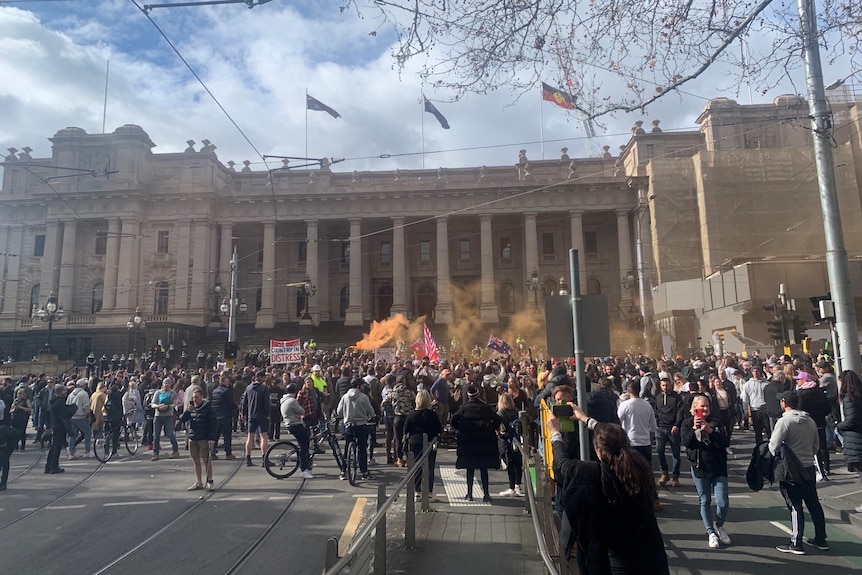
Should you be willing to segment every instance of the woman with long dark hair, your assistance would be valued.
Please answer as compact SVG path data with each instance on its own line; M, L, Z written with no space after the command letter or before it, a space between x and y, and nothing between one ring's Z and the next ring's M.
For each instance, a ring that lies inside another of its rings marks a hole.
M844 448L844 459L848 470L857 472L862 481L862 380L859 375L852 371L846 370L840 374L840 390L839 395L843 407L844 419L836 426L842 437ZM855 511L862 513L862 506L858 506Z
M492 499L489 490L489 480L488 469L499 469L500 463L497 439L497 431L504 423L492 407L481 401L479 389L471 384L467 389L467 399L451 418L451 426L457 430L457 448L456 469L466 469L467 489L466 500L473 502L473 487L475 471L479 470L482 489L484 494L483 502L490 503Z
M567 556L573 543L577 548L577 562L581 573L622 575L639 574L663 575L669 573L667 558L653 507L656 489L652 471L644 458L632 450L625 432L620 426L612 423L603 424L587 416L577 405L570 403L574 412L571 418L585 422L593 434L593 445L599 461L583 461L570 458L562 436L559 420L552 416L547 421L554 457L555 477L562 490L562 500L568 522L572 529L571 540L563 542Z

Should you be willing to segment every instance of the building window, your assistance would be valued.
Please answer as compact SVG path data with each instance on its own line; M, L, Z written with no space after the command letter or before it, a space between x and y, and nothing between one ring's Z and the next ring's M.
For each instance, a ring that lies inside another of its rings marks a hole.
M349 286L345 286L340 290L339 305L339 313L342 318L346 317L346 312L349 305Z
M297 261L304 264L307 260L307 241L300 241L297 245Z
M510 314L515 314L515 302L514 287L511 283L507 282L501 285L500 292L500 309L501 313Z
M499 239L500 243L500 258L503 263L511 263L512 257L511 239L508 237L502 237Z
M258 288L256 292L256 302L255 306L256 313L260 311L262 307L262 288Z
M90 313L92 315L96 314L102 309L103 301L103 283L98 283L94 285L91 298Z
M655 154L655 145L653 144L646 144L645 147L645 159L649 160L653 158Z
M264 241L259 241L258 244L257 258L258 264L262 264L264 259Z
M40 284L36 284L31 288L30 297L30 305L29 307L31 315L39 308L40 298Z
M297 290L296 301L296 312L295 314L297 318L301 318L306 308L306 304L309 296L305 295L304 289L301 288Z
M586 283L587 295L601 295L601 285L600 281L596 278L589 278Z
M469 262L471 259L470 239L461 239L459 242L459 260L463 262Z
M542 252L544 260L553 260L555 256L554 234L551 232L542 233Z
M164 281L158 283L155 290L154 311L154 315L168 315L169 289L169 283Z
M100 231L96 232L94 253L97 255L105 255L107 246L107 232Z
M380 263L386 265L391 265L392 261L392 245L391 241L381 241L380 246Z
M341 246L341 264L345 265L349 265L350 259L350 241L342 241Z
M44 257L45 241L45 234L40 234L34 236L34 246L33 257Z
M421 240L419 244L420 257L419 260L424 263L431 262L431 244L430 240Z
M593 231L584 231L584 247L585 253L587 258L593 259L598 258L598 250L597 233Z
M157 253L161 253L165 254L169 253L169 231L165 230L157 231Z

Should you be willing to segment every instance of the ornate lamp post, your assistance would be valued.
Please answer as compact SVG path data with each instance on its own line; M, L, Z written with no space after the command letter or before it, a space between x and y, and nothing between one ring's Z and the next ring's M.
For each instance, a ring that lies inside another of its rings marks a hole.
M52 330L54 322L63 319L65 312L62 305L58 305L57 298L52 290L49 295L45 304L39 309L34 311L34 316L48 324L48 328L46 342L40 353L45 354L49 354L53 353L51 347Z
M133 352L136 352L138 345L138 333L141 331L146 329L146 323L139 307L136 307L135 312L133 317L130 317L126 324L126 326L133 335Z
M214 286L210 289L210 297L215 301L213 315L209 323L220 323L221 321L219 315L220 307L219 302L223 299L224 289L219 278L217 279Z
M538 301L538 291L544 289L540 278L538 273L535 269L526 283L528 291L533 292L534 296L534 310L539 312Z
M309 312L309 299L315 295L317 290L316 286L311 281L307 275L305 280L301 286L299 286L300 294L305 297L305 304L301 319L304 320L312 320L311 316Z

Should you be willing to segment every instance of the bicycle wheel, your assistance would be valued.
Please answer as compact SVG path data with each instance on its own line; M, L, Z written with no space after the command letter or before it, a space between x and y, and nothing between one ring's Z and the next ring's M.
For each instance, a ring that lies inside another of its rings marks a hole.
M95 456L100 462L107 463L112 457L115 451L115 447L113 444L113 435L108 431L103 431L98 437L94 437L93 441Z
M130 455L134 455L137 452L140 445L140 433L135 425L129 425L124 428L124 440L126 448Z
M299 450L297 446L291 442L285 441L278 441L269 447L264 457L264 466L268 474L277 479L286 479L295 473L299 468L300 463Z
M347 475L350 485L355 486L358 474L357 445L355 439L348 444L345 465L347 469Z

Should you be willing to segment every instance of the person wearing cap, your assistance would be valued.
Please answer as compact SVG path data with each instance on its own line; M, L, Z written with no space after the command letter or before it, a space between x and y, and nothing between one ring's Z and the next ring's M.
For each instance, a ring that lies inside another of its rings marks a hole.
M457 446L456 469L466 469L467 493L465 499L473 502L473 487L476 469L480 470L480 477L483 494L483 502L491 503L488 469L500 469L500 459L497 438L497 430L505 424L494 409L481 400L479 389L474 385L468 385L467 390L467 398L463 405L452 415L451 424L457 431Z
M162 388L153 394L151 406L154 410L153 435L153 452L152 461L159 461L160 439L163 430L172 447L172 452L169 458L176 459L180 456L174 428L175 407L178 401L176 392L172 389L173 381L169 376L162 380Z
M267 375L265 370L260 370L256 372L254 381L246 388L241 400L240 409L241 416L247 423L247 439L245 444L246 464L249 467L253 465L251 455L254 445L255 434L259 433L261 454L265 454L268 448L268 434L270 426L269 416L270 412L270 389L265 383ZM265 465L262 460L261 466Z
M831 412L831 408L825 394L825 389L820 387L818 383L808 371L800 371L795 377L800 410L806 412L816 425L820 446L816 459L817 480L823 480L830 475L830 465L829 452L826 440L826 418Z
M329 407L325 407L329 405L330 390L327 381L323 375L321 366L318 364L313 364L310 375L312 379L314 386L318 393L321 407L321 413L327 417L329 413Z
M799 395L795 392L789 391L782 394L780 401L783 413L771 435L768 446L770 452L775 457L781 452L780 461L776 462L775 477L779 479L779 487L791 515L791 537L788 545L779 545L775 548L784 553L802 555L806 553L803 543L824 551L829 549L826 539L826 526L824 513L817 494L814 461L820 447L816 424L808 414L800 409ZM802 507L803 501L807 507L815 528L815 538L804 538L804 512Z
M360 387L363 383L361 378L357 377L351 381L351 387L340 400L336 409L336 416L341 418L344 425L345 434L350 433L357 446L357 456L360 470L363 479L368 479L368 442L370 430L368 422L376 416L374 409L368 396L361 391ZM340 475L340 479L345 479L346 468Z
M88 383L87 379L82 378L77 380L75 389L65 399L67 405L74 405L76 409L71 417L71 429L69 433L68 444L68 459L76 458L77 454L74 447L78 432L83 433L84 439L85 453L82 457L89 458L94 456L91 449L92 435L92 430L89 422L90 410L90 398L86 388Z
M301 474L304 479L313 479L309 457L309 450L310 436L304 421L306 411L302 405L298 402L297 397L300 388L296 383L291 383L286 386L285 395L280 398L280 409L282 417L289 431L295 438L299 448L299 458Z

